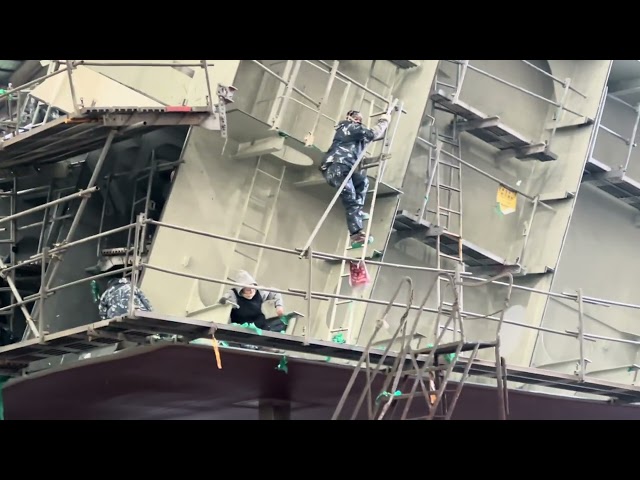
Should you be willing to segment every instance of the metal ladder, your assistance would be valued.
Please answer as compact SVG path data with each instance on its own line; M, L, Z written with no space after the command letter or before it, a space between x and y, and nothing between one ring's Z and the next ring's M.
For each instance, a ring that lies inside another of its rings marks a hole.
M39 237L38 250L35 255L42 253L45 246L55 245L61 231L62 225L65 220L73 218L75 215L74 202L76 209L79 204L76 200L80 200L80 198L70 199L64 202L43 210L43 217L42 221L29 225L18 228L20 230L37 226L42 226ZM64 192L76 190L77 186L60 187L56 189L56 183L54 179L49 185L47 197L44 203L57 200L65 196ZM32 329L27 326L23 333L22 340L24 341L34 337ZM30 315L33 316L39 302L35 302L31 309ZM32 264L42 264L45 259L40 258ZM24 260L25 265L30 259L28 258ZM59 225L60 229L56 229Z
M436 269L443 269L443 259L459 262L462 274L466 271L463 256L463 204L462 181L462 166L460 162L456 162L455 157L461 158L461 142L459 132L457 128L458 116L454 114L450 127L447 129L451 135L439 131L433 123L431 127L430 136L431 141L427 176L425 197L421 208L418 214L418 220L425 220L432 224L432 229L436 236ZM455 238L458 242L457 256L448 255L442 252L442 234ZM455 84L452 85L439 81L437 71L434 82L435 90L442 86L455 89L455 97L459 96L458 84L464 72L464 66L458 66ZM448 281L440 275L436 286L438 303L449 307L453 304L444 300L442 282ZM427 206L433 190L435 190L435 211ZM436 104L432 101L430 114L434 119L437 108ZM459 291L459 305L463 310L463 289ZM437 338L439 325L435 324L435 334ZM453 151L447 156L447 148Z
M434 166L435 170L436 208L435 214L436 220L435 225L443 228L436 237L437 269L443 269L442 260L447 259L459 262L463 273L465 269L463 258L462 231L463 213L462 200L462 171L461 166L445 160L442 153L443 143L450 145L455 156L460 158L461 147L459 135L455 131L455 122L452 137L439 134L436 128L433 136L436 140L436 145L440 145L435 156ZM458 255L454 256L442 253L442 233L446 233L450 237L455 237L458 241ZM445 278L439 277L437 288L437 299L445 305L451 306L451 302L444 302L442 282L447 282ZM459 301L462 309L463 293L461 288Z
M258 157L250 187L242 210L241 219L235 232L234 238L249 240L248 236L253 240L256 234L260 237L254 241L265 244L276 209L278 199L286 171L286 165L280 165L279 175L273 175L261 167L264 162L262 158ZM257 275L264 249L255 247L250 247L244 244L234 243L231 257L225 266L225 280L234 281L229 276L232 271L240 269L245 270L253 276ZM257 225L250 219L249 208L254 209L254 213L261 219L261 223ZM228 287L221 284L220 295L221 297ZM246 249L254 249L258 252L253 257Z
M336 336L341 333L346 334L345 342L350 343L352 339L353 327L353 312L352 308L353 300L339 300L335 299L332 303L329 322L329 330L328 332L329 340L335 340ZM399 116L394 126L394 133L390 134L391 125L390 124L382 140L382 147L379 156L379 168L373 190L368 192L371 196L371 208L369 212L369 219L365 220L366 224L366 238L370 237L371 221L375 208L376 197L378 188L384 174L384 169L389 156L395 134L400 117ZM350 266L351 262L343 259L340 265L340 275L338 279L335 294L338 295L343 293L344 284L344 280L350 277ZM335 327L337 310L340 305L350 305L348 314L344 316L347 320L347 327ZM367 257L367 252L368 242L362 246L362 254L358 257L353 257L355 261L362 261L371 260L382 257L382 252L375 250ZM354 249L351 247L350 236L347 232L345 246L342 256L349 257L349 252ZM398 104L397 99L393 102L389 102L391 106L391 111L397 110L398 112L402 112L402 103ZM366 157L367 152L363 153Z
M144 206L141 213L143 213L145 218L149 218L149 209L155 209L155 204L151 199L154 177L157 170L158 164L155 153L155 149L151 149L151 156L148 169L143 169L143 173L139 173L135 179L133 185L132 199L129 224L135 223L137 215L135 210L139 204L144 202ZM128 231L127 243L124 267L128 266L133 248L132 239L133 241L133 228ZM147 246L146 231L145 227L143 231L141 253L145 255ZM140 183L146 181L146 188L143 189L143 196L138 197ZM111 195L109 187L112 178L107 179L107 196ZM106 206L106 197L103 206Z
M55 229L65 220L73 218L74 214L70 202L66 202L44 209L43 214L42 227L38 249L38 253L41 253L43 248L51 245L57 241L60 231ZM63 187L59 188L55 188L55 182L51 182L46 202L54 201L63 197L66 191L68 196L73 190L77 190L76 186Z
M350 344L353 327L353 312L350 306L347 315L342 316L347 318L347 326L335 328L337 310L339 306L352 304L353 300L341 300L335 299L332 303L329 317L328 340L334 340L339 333L346 334L345 342ZM372 218L379 183L382 179L393 137L389 138L390 124L382 141L382 145L379 157L377 179L373 189L367 192L371 199L371 210L368 217ZM383 95L390 98L398 76L399 68L392 70L386 80L382 80L374 75L376 60L373 60L365 86L366 88L372 79L383 85L385 91ZM340 264L340 273L334 293L340 296L344 287L344 280L350 278L350 261L343 259ZM376 105L375 99L365 100L366 93L363 89L359 104L360 110L366 100L369 104L368 123L372 123L375 114L374 110ZM361 261L375 259L382 256L382 252L375 251L368 257L366 256L368 243L362 246ZM375 151L378 142L371 142L366 148L362 160L376 156ZM349 234L346 235L342 256L347 257L352 249ZM363 221L363 225L366 221L366 234L368 239L370 232L370 219ZM402 112L402 104L397 111ZM364 172L368 175L368 168ZM391 105L392 101L387 104Z
M17 240L17 220L14 219L9 222L9 238L4 239L0 239L0 243L9 245L9 264L14 265L16 260L15 247ZM10 202L9 216L14 215L17 210L17 178L14 177L11 190L4 195L8 194ZM15 268L9 272L8 277L5 282L7 286L0 288L0 292L10 292L10 304L16 303L17 301L10 286L12 283L15 287ZM0 312L0 315L8 317L8 327L13 335L14 330L15 314L16 306L7 311Z

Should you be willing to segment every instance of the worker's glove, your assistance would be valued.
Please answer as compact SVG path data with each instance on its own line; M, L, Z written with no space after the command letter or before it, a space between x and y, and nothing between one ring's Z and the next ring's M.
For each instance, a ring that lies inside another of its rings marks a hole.
M390 115L385 113L386 114L382 114L379 119L378 122L387 121L385 122L390 123L391 119L391 117Z

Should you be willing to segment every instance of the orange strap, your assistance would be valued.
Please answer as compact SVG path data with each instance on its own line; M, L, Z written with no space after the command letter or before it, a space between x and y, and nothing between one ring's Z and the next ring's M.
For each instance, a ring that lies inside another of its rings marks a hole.
M217 339L212 334L212 344L216 358L218 369L222 369L222 366L220 353Z

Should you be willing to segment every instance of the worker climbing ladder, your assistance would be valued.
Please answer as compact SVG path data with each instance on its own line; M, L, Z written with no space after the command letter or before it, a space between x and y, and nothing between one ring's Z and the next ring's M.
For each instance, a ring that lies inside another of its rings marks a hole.
M355 289L366 285L369 281L365 261L379 257L383 254L376 250L367 258L368 245L373 242L373 238L370 234L371 230L371 221L375 207L375 201L380 183L384 174L386 162L390 156L389 152L392 146L393 137L399 121L393 122L393 117L391 123L385 132L382 142L381 152L375 160L378 166L378 172L373 190L369 192L371 196L371 210L367 213L365 243L351 243L349 233L347 236L336 289L337 294L341 293L344 279L348 278L351 287ZM369 149L365 148L354 164L349 173L335 193L332 200L322 216L300 254L301 258L308 254L309 248L331 209L355 171L360 167ZM332 339L337 335L346 333L346 342L350 343L353 326L353 311L350 305L348 317L348 326L344 328L335 328L335 320L338 306L345 304L351 304L351 301L334 301L331 310L329 321L329 335ZM386 111L379 113L391 115L395 112L402 112L402 107L397 98L389 100ZM350 251L362 249L358 257L350 257L355 260L345 260L349 255ZM391 128L393 123L393 133L389 135Z
M366 226L366 244L351 244L350 235L346 236L340 267L340 273L336 285L335 294L342 294L345 279L349 280L352 296L358 295L362 296L364 287L369 283L370 279L366 266L366 260L376 260L382 258L382 251L374 250L368 257L368 244L373 243L374 239L371 235L371 219L373 215L378 189L383 177L386 163L390 156L390 152L398 123L393 124L393 133L390 135L391 124L387 129L381 142L372 142L367 145L361 159L362 170L369 176L369 170L378 167L375 183L368 193L371 199L370 211L363 216L363 222ZM335 299L331 304L328 327L328 340L341 339L350 344L352 340L354 312L352 300L341 300ZM399 73L398 69L390 71L386 79L380 79L375 74L376 60L371 65L365 86L368 87L371 81L378 83L383 91L386 98L390 98L386 106L386 113L390 114L396 111L403 112L402 104L398 105L398 99L393 99L392 95ZM363 89L358 104L358 109L362 112L365 102L368 102L368 123L372 124L377 116L385 112L375 112L376 106L375 98L366 99ZM340 315L347 326L335 327L339 307L347 305L346 315ZM355 262L346 259L353 249L357 251L361 248L358 258ZM382 145L380 151L376 154L376 145Z
M277 165L278 172L270 173L267 169L268 165L262 157L258 157L248 193L246 196L241 216L235 234L235 238L265 243L275 214L277 203L286 171L286 165ZM240 269L245 270L253 276L257 276L264 249L253 247L238 243L234 243L231 258L226 263L224 278L229 281L234 281L229 275L234 271ZM221 285L220 296L222 296L227 287Z

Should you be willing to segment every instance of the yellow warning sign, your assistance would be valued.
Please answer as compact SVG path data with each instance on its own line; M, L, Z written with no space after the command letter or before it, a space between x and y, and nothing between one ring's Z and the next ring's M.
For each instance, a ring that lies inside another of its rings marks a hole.
M496 199L498 211L504 215L507 215L516 211L517 203L517 193L501 185L498 190Z

